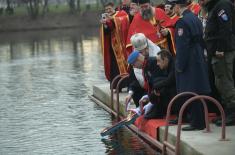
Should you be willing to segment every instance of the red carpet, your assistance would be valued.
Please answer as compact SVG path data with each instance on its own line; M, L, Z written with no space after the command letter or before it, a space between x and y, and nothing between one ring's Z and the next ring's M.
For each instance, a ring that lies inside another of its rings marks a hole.
M143 115L139 117L138 117L135 122L134 124L138 129L139 127L139 130L146 133L152 137L152 138L157 139L158 135L157 131L158 131L157 129L162 126L165 126L166 124L165 119L152 119L148 120L144 119ZM215 118L216 118L216 114L214 113L209 113L209 119L210 121ZM174 119L175 117L176 116L173 116L169 119Z

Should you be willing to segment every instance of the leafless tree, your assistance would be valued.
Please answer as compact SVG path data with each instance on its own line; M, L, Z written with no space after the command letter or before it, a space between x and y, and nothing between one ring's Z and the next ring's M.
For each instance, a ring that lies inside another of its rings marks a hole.
M42 15L44 16L49 10L48 5L48 0L44 0L43 7Z
M25 0L27 3L28 10L30 15L33 19L36 19L38 17L39 13L39 4L40 0Z

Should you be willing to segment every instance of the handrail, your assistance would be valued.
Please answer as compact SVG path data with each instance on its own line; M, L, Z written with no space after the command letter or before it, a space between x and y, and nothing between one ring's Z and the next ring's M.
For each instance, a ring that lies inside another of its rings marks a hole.
M177 132L176 143L175 148L176 146L175 154L178 155L179 155L180 139L181 133L182 117L183 113L186 107L194 101L201 99L205 99L210 101L216 105L220 111L222 120L222 126L221 139L219 140L225 141L226 139L225 121L225 114L223 109L220 103L215 99L211 97L203 95L198 95L200 96L195 96L187 100L182 107L180 111L179 116Z
M126 74L128 75L124 75L123 77L120 77L122 78L118 81L116 89L116 93L117 97L116 95L117 102L116 100L117 108L117 118L119 121L120 117L119 119L120 109L119 95L119 91L120 85L124 79L128 78L129 76L129 74Z
M111 83L111 89L110 87L111 91L111 109L114 110L113 107L113 94L114 92L113 91L115 82L116 84L120 77L121 78L123 76L128 75L126 72L125 74L121 74L116 76Z
M162 154L165 154L166 152L166 147L167 147L166 143L168 138L169 122L171 110L172 106L178 98L186 96L198 96L198 94L191 92L182 92L184 93L177 94L170 102L167 109L166 122L165 130L164 135L163 143ZM206 131L208 132L212 131L210 129L209 122L208 113L208 109L206 103L202 98L201 101L203 104L205 116Z

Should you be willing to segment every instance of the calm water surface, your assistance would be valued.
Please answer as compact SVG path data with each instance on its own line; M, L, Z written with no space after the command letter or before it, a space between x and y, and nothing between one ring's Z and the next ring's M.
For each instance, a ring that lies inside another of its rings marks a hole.
M109 114L88 99L88 95L92 93L92 85L105 82L98 33L98 29L89 29L89 33L87 30L63 30L37 32L11 33L4 33L0 34L0 155L23 154L88 154L102 155L109 154L157 154L138 138L125 129L109 137L102 139L99 133L104 128L112 124L113 120Z

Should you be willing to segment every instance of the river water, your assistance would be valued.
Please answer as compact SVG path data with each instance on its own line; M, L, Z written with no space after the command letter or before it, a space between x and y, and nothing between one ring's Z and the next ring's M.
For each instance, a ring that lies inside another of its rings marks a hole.
M122 129L117 133L109 137L101 139L100 132L103 128L111 125L115 121L108 113L88 99L88 95L92 93L92 85L105 82L99 39L98 34L98 29L94 29L76 30L72 29L68 30L61 30L47 31L2 33L0 35L0 155L27 154L59 154L57 155L79 154L83 155L88 154L100 155L111 154L155 154L157 153L135 135L131 133L126 129Z

